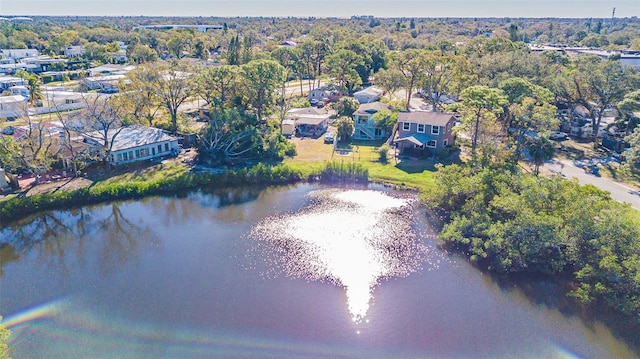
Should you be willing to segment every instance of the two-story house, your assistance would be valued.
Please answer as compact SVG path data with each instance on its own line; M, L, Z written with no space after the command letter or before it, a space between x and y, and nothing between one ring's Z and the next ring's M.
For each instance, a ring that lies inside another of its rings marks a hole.
M397 127L397 134L394 142L401 153L412 155L423 155L436 152L448 146L453 145L454 139L452 132L453 127L456 120L453 114L436 112L417 111L413 112L400 112L398 116Z
M390 133L384 128L376 126L373 116L380 111L387 110L391 110L392 108L386 104L378 102L361 104L358 109L353 113L354 123L354 133L353 138L357 140L378 140L386 138L390 136Z

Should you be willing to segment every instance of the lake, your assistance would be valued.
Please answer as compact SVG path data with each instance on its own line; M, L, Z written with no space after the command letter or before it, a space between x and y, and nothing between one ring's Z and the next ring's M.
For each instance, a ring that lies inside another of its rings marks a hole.
M497 282L460 258L442 251L414 195L374 186L364 190L331 188L301 183L295 186L193 192L179 197L156 197L43 213L0 230L0 313L13 333L9 342L13 358L186 358L634 358L638 355L600 323L588 322L557 308L561 306L530 299L516 286ZM552 283L532 283L543 291L557 290Z

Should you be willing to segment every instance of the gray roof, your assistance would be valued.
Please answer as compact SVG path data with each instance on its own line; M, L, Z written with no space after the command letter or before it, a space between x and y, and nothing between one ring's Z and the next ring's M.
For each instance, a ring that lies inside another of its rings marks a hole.
M448 113L433 112L423 111L416 111L412 112L400 112L398 116L398 122L404 122L426 124L431 125L442 126L446 126L453 117L455 121L455 119L452 114Z
M366 103L359 106L358 110L354 112L354 115L370 115L383 110L390 110L393 108L392 107L388 105L381 102L372 102L370 103Z
M162 130L155 128L147 127L140 125L133 125L122 128L121 132L117 134L115 140L112 151L116 151L130 148L134 148L152 144L170 141L176 141L176 138L167 134ZM101 135L99 131L95 131L86 135L92 139L97 140L101 138ZM110 139L120 128L109 130L108 135Z

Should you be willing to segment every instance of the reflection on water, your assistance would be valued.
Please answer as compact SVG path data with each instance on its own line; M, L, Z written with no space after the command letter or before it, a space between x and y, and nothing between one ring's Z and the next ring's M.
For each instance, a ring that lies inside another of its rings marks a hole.
M287 275L314 280L327 280L345 287L349 311L354 321L361 321L368 311L373 289L380 279L392 276L404 276L418 269L425 250L424 246L419 242L412 224L411 199L394 197L383 192L355 190L344 191L336 190L319 190L310 193L311 204L297 213L281 215L264 219L253 228L251 237L266 243L266 249L276 255L276 264L282 268Z
M99 259L98 264L101 271L108 272L114 269L117 263L121 264L138 256L142 244L157 243L158 237L149 226L132 221L122 210L123 202L113 202L102 207L101 211L89 210L82 208L65 211L47 212L33 218L27 224L19 222L0 230L0 277L4 275L3 267L8 263L19 259L21 254L32 251L37 252L38 263L44 267L48 267L65 274L78 269L78 264L85 264L88 249L93 244L99 243L101 247L98 251Z

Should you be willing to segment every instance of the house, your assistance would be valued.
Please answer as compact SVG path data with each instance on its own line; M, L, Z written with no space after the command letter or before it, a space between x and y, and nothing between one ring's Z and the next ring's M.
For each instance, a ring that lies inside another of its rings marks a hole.
M12 59L14 63L24 58L37 57L38 55L38 49L1 49L0 54L3 59Z
M308 96L309 101L313 104L317 102L322 101L330 95L330 91L324 87L320 87L322 88L318 88L311 90Z
M298 108L289 110L285 116L285 120L292 120L294 123L295 133L296 133L302 136L319 136L327 130L329 123L330 115L324 110L312 107L306 108ZM285 130L289 129L287 125L291 125L289 121L285 124L284 120L280 127Z
M339 100L343 95L341 91L330 86L322 87L312 90L309 94L308 98L311 104L314 104L321 101L330 102L335 102Z
M25 85L25 81L21 78L12 76L0 76L0 91L8 90L11 87L21 85Z
M90 77L84 78L81 83L89 90L113 91L117 91L119 81L125 78L125 75L108 75L102 76Z
M16 110L27 103L28 98L24 96L20 95L14 95L10 96L0 96L0 110L6 111L9 110Z
M13 96L22 96L24 97L28 100L30 98L30 94L29 90L26 86L20 85L16 85L18 86L13 86L9 88L9 90Z
M108 138L116 137L111 150L111 162L114 164L122 164L145 160L161 159L165 157L174 156L179 152L178 138L168 135L165 131L155 128L147 127L140 125L134 125L125 127L109 130L107 134ZM90 144L100 146L100 140L101 136L100 132L96 131L85 135L85 141ZM114 132L121 131L116 135Z
M88 69L87 71L90 76L123 75L127 73L136 67L131 65L111 64L106 64L104 65Z
M373 86L372 86L356 92L352 96L361 104L365 103L369 103L379 101L384 94L384 91Z
M400 112L398 116L396 137L393 142L397 147L401 154L414 155L423 155L437 152L448 146L453 145L454 141L454 137L452 131L456 120L453 114L447 113L420 111L413 112Z
M393 109L389 105L378 102L369 103L361 104L358 109L353 113L354 123L354 133L353 138L357 140L377 140L389 137L390 134L383 128L376 126L373 116L380 111Z
M67 46L64 50L64 55L68 58L77 57L83 57L86 51L85 46Z

